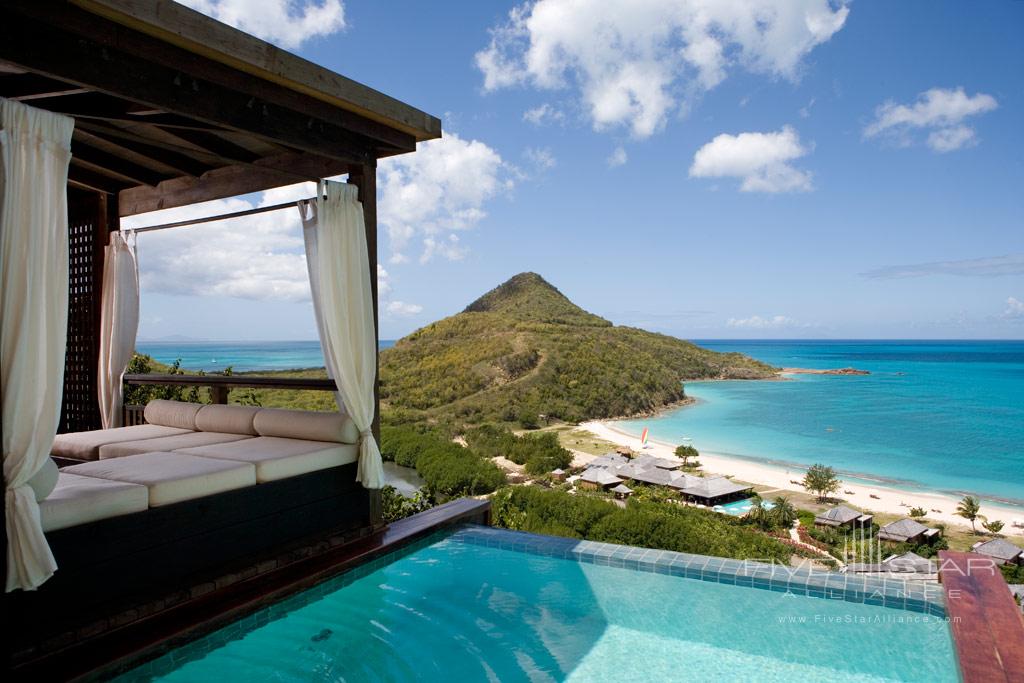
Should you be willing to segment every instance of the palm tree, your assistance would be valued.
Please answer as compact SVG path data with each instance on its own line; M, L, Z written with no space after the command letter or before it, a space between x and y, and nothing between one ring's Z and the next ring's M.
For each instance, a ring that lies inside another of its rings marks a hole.
M783 528L787 529L791 528L798 517L796 510L787 497L783 496L779 496L774 499L774 506L771 512L775 522Z
M994 535L998 535L1004 526L1004 523L1000 520L994 520L992 521L986 521L982 523L983 528L984 528L988 531Z
M749 521L763 529L767 529L770 524L770 512L764 507L762 498L755 495L752 500L751 507L746 516Z
M956 515L960 516L970 521L972 525L972 531L977 534L975 523L979 518L983 520L986 519L980 513L980 500L974 496L966 495L957 506Z

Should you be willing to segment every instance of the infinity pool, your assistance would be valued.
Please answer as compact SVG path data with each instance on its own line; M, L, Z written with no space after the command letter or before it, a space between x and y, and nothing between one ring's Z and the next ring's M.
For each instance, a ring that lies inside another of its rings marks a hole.
M130 672L120 680L199 681L550 681L834 681L957 681L958 675L950 633L938 594L903 593L889 586L880 591L842 575L810 576L739 563L712 558L561 539L468 526L320 585ZM864 600L911 605L904 609L865 604Z

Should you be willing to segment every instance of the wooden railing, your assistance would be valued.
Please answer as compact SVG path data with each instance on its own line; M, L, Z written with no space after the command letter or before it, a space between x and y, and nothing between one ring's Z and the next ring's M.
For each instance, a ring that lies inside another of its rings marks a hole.
M132 374L126 374L123 379L124 385L208 387L211 402L215 404L227 404L230 390L238 388L307 390L314 391L336 391L336 386L333 380L320 378L266 377L235 375ZM144 423L143 413L145 406L125 404L124 409L124 425L130 426Z

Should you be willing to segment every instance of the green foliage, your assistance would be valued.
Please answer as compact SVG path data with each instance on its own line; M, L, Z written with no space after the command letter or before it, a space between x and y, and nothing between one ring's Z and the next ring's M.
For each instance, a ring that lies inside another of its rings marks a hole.
M801 525L810 529L814 528L815 513L808 510L799 509L801 510L797 510L797 517L800 521Z
M1009 564L1000 565L1000 569L1007 583L1012 584L1019 584L1024 583L1024 566Z
M957 509L955 514L970 521L972 525L972 530L977 533L975 524L978 519L983 518L980 514L980 499L974 496L967 495L958 504Z
M423 491L419 491L408 499L395 488L388 485L381 488L382 513L384 521L388 523L404 518L431 508L434 504L429 495Z
M424 419L451 419L470 424L493 422L517 423L532 429L538 413L569 422L633 414L655 409L684 398L683 379L756 378L771 376L775 369L740 354L719 354L675 338L628 327L618 327L579 308L537 275L524 273L478 299L463 312L421 328L381 353L381 397L385 407Z
M786 529L790 529L798 518L797 511L787 497L783 496L777 496L773 502L774 505L770 512L774 526Z
M192 402L202 402L199 387L188 387L163 385L149 386L127 385L124 392L124 405L146 405L152 400L161 399ZM204 375L204 371L188 372L181 369L181 358L177 359L173 364L169 366L158 363L150 356L134 352L126 370L126 374L161 374L178 375L191 374Z
M786 546L731 519L710 511L682 506L631 500L625 509L612 505L604 498L582 494L575 495L531 487L507 487L497 492L492 500L492 516L495 526L590 540L742 559L760 559L788 562L791 552Z
M682 444L675 448L674 454L683 461L683 466L685 467L689 465L689 459L699 457L699 453L696 448L691 445Z
M528 473L534 475L545 474L557 468L567 469L572 460L572 454L560 445L557 435L552 432L526 435L518 437L506 428L493 425L483 425L467 431L464 435L467 443L474 451L487 458L502 456L517 464L524 465Z
M912 507L909 513L910 517L915 519L919 519L924 518L927 514L927 509L920 507Z
M821 464L814 464L808 470L803 480L802 485L807 491L815 493L821 502L826 501L829 495L838 491L840 487L841 483L832 467Z
M1004 523L1000 520L994 520L990 521L986 521L982 523L983 528L987 531L993 534L998 534L1004 527Z
M404 466L415 467L425 482L425 489L431 497L442 500L464 496L490 493L506 482L503 472L491 462L476 453L434 433L407 426L384 426L382 430L381 447L383 458Z

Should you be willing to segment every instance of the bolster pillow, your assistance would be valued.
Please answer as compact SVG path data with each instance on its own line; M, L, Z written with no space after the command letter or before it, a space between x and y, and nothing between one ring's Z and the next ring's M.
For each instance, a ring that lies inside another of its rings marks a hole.
M255 415L254 426L259 435L317 441L353 444L358 442L359 433L354 423L348 415L336 412L322 412L276 409L262 409Z
M203 404L166 400L152 400L145 406L144 416L147 423L176 428L196 431L196 416Z
M258 433L254 426L254 418L262 410L258 407L234 405L206 405L199 410L195 419L196 427L199 431L249 435L256 436Z

